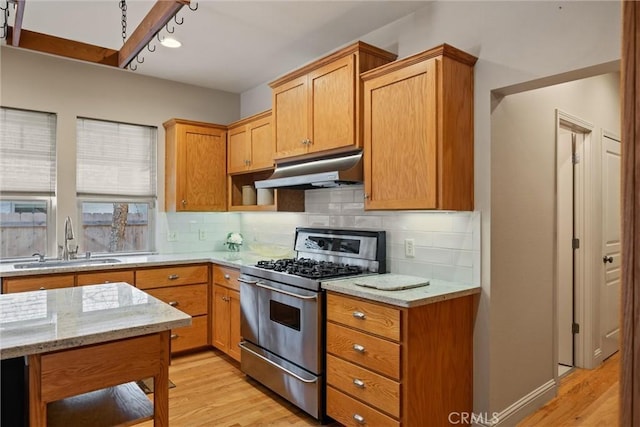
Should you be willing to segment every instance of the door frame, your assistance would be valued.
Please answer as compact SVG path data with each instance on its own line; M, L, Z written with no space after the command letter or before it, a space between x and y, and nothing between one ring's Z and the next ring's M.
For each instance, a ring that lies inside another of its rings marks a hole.
M579 159L574 174L578 175L578 186L574 198L574 236L580 239L580 247L574 253L574 322L579 325L580 331L574 335L574 366L591 369L600 363L597 357L600 353L599 346L594 352L594 332L598 331L597 312L594 308L598 300L594 285L594 268L593 263L588 263L594 257L594 250L601 250L594 244L600 240L594 238L594 226L601 227L592 207L597 206L599 191L593 187L594 179L598 177L595 159L593 124L559 109L556 109L556 185L560 166L558 141L560 126L567 127L578 133L585 134L585 140L577 154ZM558 265L560 242L558 238L559 204L556 199L556 218L555 231L556 240L555 251L553 308L554 322L553 334L554 340L554 378L557 378L557 372L559 344L558 325L558 305L559 271ZM558 192L556 187L556 198L558 197Z

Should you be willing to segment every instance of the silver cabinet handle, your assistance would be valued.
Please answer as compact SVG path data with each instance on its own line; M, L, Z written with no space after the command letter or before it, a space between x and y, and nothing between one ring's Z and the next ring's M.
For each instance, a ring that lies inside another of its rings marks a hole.
M368 193L364 193L363 198L366 200L368 200L370 196L369 195Z
M179 278L179 275L175 274L172 274L168 276L168 279L171 280L175 280Z
M355 378L357 379L353 379L353 384L357 387L362 389L365 388L365 384L362 380Z
M171 334L170 337L171 340L177 339L180 336L177 334Z
M366 319L366 315L363 313L359 311L354 311L352 314L354 318L360 319L362 320Z
M361 345L357 344L354 344L353 346L353 350L360 353L364 353L365 351L365 347Z
M44 287L40 287L39 290L46 290L46 288Z
M231 279L230 278L230 275L228 274L224 274L224 278L227 280Z
M187 205L187 201L183 199L181 202L183 206L186 206Z
M365 418L362 416L358 414L354 414L353 417L354 420L360 424L365 424Z
M168 302L169 305L173 307L177 307L179 304L179 302L177 301L172 301Z

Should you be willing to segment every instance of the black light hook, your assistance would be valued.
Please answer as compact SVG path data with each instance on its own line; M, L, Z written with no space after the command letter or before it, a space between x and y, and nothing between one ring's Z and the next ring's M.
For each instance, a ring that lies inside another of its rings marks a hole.
M169 30L169 24L167 23L165 27L166 27L166 31L171 34L173 34L175 31L175 27L172 27L172 30Z
M147 44L147 48L151 53L152 51L152 53L156 51L156 49L157 49L155 45L154 46L153 51L151 48L151 43L149 43Z
M191 8L191 4L190 2L188 6L190 10L195 11L198 9L198 4L196 1L195 6L195 8Z
M177 21L177 15L174 15L174 20L177 25L182 25L184 22L184 18L182 17L180 22Z

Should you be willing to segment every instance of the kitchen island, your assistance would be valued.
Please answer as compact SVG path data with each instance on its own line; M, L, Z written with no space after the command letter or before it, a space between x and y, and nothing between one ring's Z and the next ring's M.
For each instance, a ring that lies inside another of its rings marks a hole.
M100 425L129 424L135 419L153 419L156 426L168 426L168 377L170 329L189 325L192 320L189 316L127 283L111 283L107 284L0 295L0 358L4 360L25 357L28 365L28 409L30 426L61 425ZM153 407L132 381L154 378L155 389ZM99 410L104 407L108 408L105 413Z

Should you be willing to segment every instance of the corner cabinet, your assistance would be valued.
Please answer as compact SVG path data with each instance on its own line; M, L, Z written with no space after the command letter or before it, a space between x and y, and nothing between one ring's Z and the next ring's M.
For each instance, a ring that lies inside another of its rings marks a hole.
M473 109L474 65L477 58L446 44L361 74L364 85L364 141L365 209L372 210L414 209L473 210L474 175L473 142Z
M393 306L331 292L327 292L327 362L326 375L327 415L345 426L369 425L373 426L434 427L450 425L449 413L471 413L473 409L473 296L466 296L409 308Z
M193 211L226 211L226 126L178 119L171 119L163 124L166 132L165 183L165 209L170 212Z
M272 104L273 112L273 133L276 146L275 158L280 159L329 150L344 150L361 147L362 83L359 77L360 73L395 60L396 55L362 42L357 42L280 78L270 84L273 90Z

